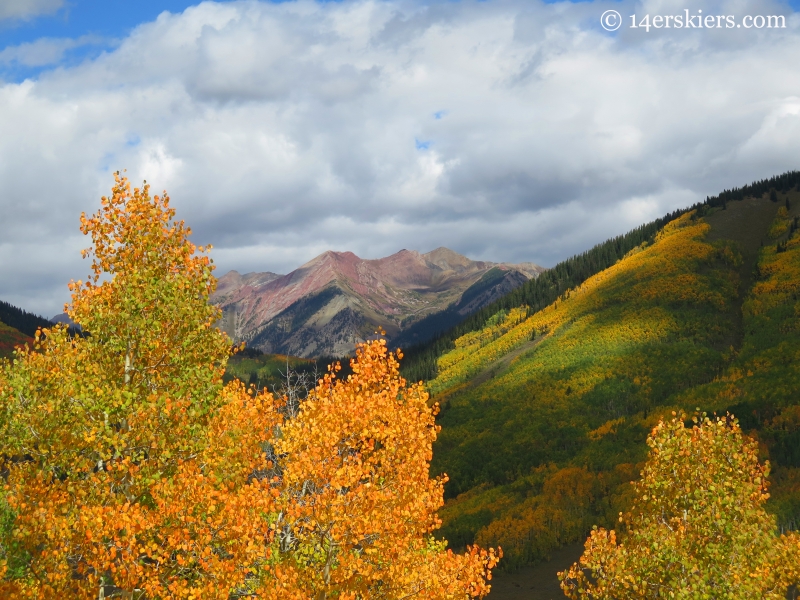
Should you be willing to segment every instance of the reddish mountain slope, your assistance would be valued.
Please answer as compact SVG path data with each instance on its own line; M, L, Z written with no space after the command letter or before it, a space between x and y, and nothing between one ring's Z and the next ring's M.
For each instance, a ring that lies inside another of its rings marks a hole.
M493 268L517 271L529 279L544 269L531 263L510 265L471 260L446 248L440 248L426 254L405 250L381 259L365 260L350 252L326 252L286 275L267 273L240 274L233 270L222 277L211 301L224 308L222 327L236 340L246 340L266 351L291 353L301 356L328 354L342 355L350 352L358 341L382 326L391 336L424 316L444 309L460 299L462 293Z
M33 339L19 331L0 322L0 358L8 357L10 358L13 354L14 349L18 346L33 342Z

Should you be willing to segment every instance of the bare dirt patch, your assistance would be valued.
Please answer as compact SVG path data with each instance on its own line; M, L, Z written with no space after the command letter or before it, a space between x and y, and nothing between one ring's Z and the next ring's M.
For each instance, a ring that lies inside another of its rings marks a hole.
M584 547L582 542L563 547L553 552L551 560L521 569L513 573L498 573L492 581L492 590L487 599L492 600L553 600L566 598L560 588L557 573L566 569L578 560L583 551Z

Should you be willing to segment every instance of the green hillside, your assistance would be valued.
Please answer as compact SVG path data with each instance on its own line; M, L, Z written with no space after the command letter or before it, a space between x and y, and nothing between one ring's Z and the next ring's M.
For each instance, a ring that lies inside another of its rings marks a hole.
M414 381L434 379L438 373L438 358L455 347L455 341L465 334L482 330L490 319L494 319L499 312L523 307L527 316L548 306L569 289L581 284L593 275L613 265L630 251L643 243L649 243L664 225L687 211L680 210L597 245L584 253L571 257L539 275L536 279L532 279L513 291L477 311L447 331L436 334L435 338L422 344L406 347L401 344L406 358L403 363L402 372L407 379ZM433 322L440 319L439 313L430 317ZM403 340L398 338L398 344Z
M800 171L792 171L724 192L687 209L679 210L634 229L627 233L605 241L578 255L573 256L549 269L540 276L478 311L451 329L437 335L435 339L410 347L403 347L406 357L403 364L403 373L410 380L428 380L436 377L438 370L437 359L443 354L453 349L455 340L468 332L478 331L484 328L486 321L499 311L525 306L529 314L542 309L553 302L567 290L582 284L588 278L613 265L632 249L644 242L651 243L657 233L664 225L690 210L696 210L702 216L715 207L725 208L729 202L740 201L745 198L761 197L788 193L800 184Z
M442 407L440 437L434 452L433 471L450 475L442 534L456 547L475 542L485 546L503 545L506 568L546 558L553 549L583 538L592 524L611 525L627 504L630 480L636 477L646 454L645 438L659 417L679 409L733 412L759 441L774 467L771 506L784 529L800 526L800 277L800 238L795 231L800 213L800 192L780 178L773 194L763 181L750 188L750 196L735 189L724 203L715 198L672 221L651 238L630 249L622 259L560 294L556 301L534 314L526 305L503 307L477 327L452 340L451 349L436 358L436 376L427 383ZM788 181L796 187L796 172Z

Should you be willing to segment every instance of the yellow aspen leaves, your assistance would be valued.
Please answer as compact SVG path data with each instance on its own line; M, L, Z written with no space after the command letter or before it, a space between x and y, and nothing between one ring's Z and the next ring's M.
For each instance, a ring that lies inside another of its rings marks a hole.
M758 442L743 435L737 422L731 416L711 419L703 415L695 417L692 427L685 427L686 415L680 415L666 423L661 421L649 436L650 455L639 482L635 482L636 498L630 514L620 515L622 530L618 532L595 528L586 542L583 557L568 570L559 574L565 594L571 599L720 598L784 598L788 587L800 581L800 537L795 532L778 536L774 517L766 512L768 466L758 462Z

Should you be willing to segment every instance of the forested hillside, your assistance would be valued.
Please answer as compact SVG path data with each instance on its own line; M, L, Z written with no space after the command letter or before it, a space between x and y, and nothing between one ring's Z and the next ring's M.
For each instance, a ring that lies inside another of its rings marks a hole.
M528 316L552 303L567 290L582 283L589 277L611 266L634 248L653 239L659 229L685 211L678 211L639 227L625 234L606 241L581 254L570 258L560 263L501 298L477 311L453 327L425 343L405 348L406 359L403 368L404 376L411 380L429 380L435 378L438 372L438 358L455 347L455 340L468 333L482 330L501 311L520 309ZM438 319L437 314L430 319Z
M800 237L796 233L800 204L796 172L774 179L759 195L760 183L739 201L709 199L665 225L654 224L600 246L553 269L496 304L492 315L475 318L424 351L435 358L436 374L427 384L442 407L441 434L434 451L433 471L449 473L443 533L455 548L475 542L505 548L504 568L543 559L556 547L584 538L592 524L609 526L629 503L631 480L637 477L646 454L645 437L660 417L674 410L731 412L741 419L744 430L760 439L763 457L773 462L772 497L768 504L783 529L797 528L800 519L800 256ZM555 301L543 307L547 294L555 294ZM603 260L613 263L603 271ZM625 254L617 263L614 253Z
M462 322L429 341L409 347L404 347L406 358L403 368L404 375L412 380L430 380L437 376L437 359L444 353L453 349L455 340L466 333L482 329L487 320L500 311L524 306L528 315L554 302L565 291L583 283L587 278L613 265L632 249L644 242L651 242L661 227L689 210L696 210L700 217L716 207L726 208L728 202L767 195L775 203L778 199L778 191L785 195L800 185L800 171L791 171L786 173L723 192L689 208L671 213L624 234L601 243L581 254L572 257L558 264L513 292L478 311Z
M38 327L48 327L53 324L39 316L16 307L4 301L0 301L0 358L12 357L15 347L31 342Z
M34 336L37 328L44 328L52 326L51 322L44 318L35 314L26 311L1 300L0 302L0 321L30 337Z

